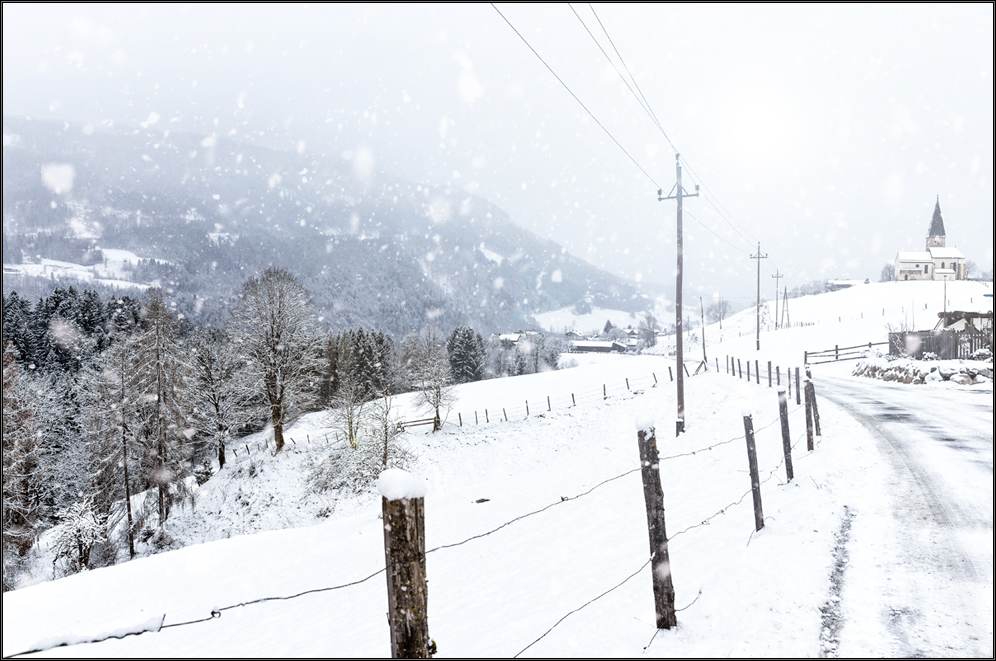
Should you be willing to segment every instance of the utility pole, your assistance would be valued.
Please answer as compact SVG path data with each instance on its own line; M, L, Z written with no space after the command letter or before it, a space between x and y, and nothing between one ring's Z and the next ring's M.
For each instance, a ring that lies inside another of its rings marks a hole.
M785 276L781 275L776 267L776 274L772 275L771 277L776 279L776 292L775 301L776 305L775 324L775 329L777 330L779 326L778 307L778 302L779 280Z
M759 341L760 325L760 260L768 256L760 254L760 245L758 241L758 253L755 255L751 255L751 259L757 259L757 295L756 318L756 350L760 351L760 341Z
M702 297L700 297L701 332L702 336L701 340L703 356L703 365L706 371L708 371L707 357L706 352L705 332L704 309L704 305Z
M784 294L782 310L782 327L784 328L791 325L788 305L787 286L784 289Z
M677 407L676 436L684 431L685 423L684 396L684 377L682 323L683 253L682 204L683 197L697 197L699 193L699 185L695 186L695 194L687 194L682 187L681 176L680 154L676 154L676 182L668 197L662 196L662 189L658 189L658 201L669 200L673 199L677 201L677 252L676 275L676 322L675 326L677 343L676 350L677 374Z

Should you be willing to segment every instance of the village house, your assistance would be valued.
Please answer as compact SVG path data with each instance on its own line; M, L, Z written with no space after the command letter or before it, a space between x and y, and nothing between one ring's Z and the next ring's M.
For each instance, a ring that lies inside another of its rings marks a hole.
M895 259L894 274L895 279L900 281L919 280L967 280L966 257L956 248L946 248L946 237L938 196L926 240L925 252L898 252Z

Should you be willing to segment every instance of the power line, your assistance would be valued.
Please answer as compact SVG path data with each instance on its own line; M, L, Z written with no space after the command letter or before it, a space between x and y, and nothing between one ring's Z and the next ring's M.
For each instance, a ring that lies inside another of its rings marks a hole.
M673 152L677 153L678 151L676 147L667 135L663 127L642 91L617 47L600 19L594 9L591 3L587 3L614 50L632 80L634 85L638 91L651 117L658 128L671 147Z
M642 173L653 183L656 188L660 189L661 187L653 178L597 118L544 59L496 6L494 3L489 3L523 42L544 65L596 123L625 154Z
M642 108L648 115L671 147L674 152L678 151L676 147L667 134L639 85L607 30L591 3L587 3L609 42L633 83L633 87L630 85L611 59L585 25L586 29L599 48L621 78ZM760 240L732 216L719 199L708 187L685 158L681 159L694 179L708 194L707 201L712 205L723 220L733 228L735 232L749 244ZM578 19L584 24L577 12L571 7ZM751 238L744 237L741 230ZM634 85L639 94L633 90Z

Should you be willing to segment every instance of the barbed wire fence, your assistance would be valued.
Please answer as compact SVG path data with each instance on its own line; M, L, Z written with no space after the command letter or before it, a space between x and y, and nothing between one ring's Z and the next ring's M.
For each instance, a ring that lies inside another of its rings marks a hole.
M311 595L341 590L362 584L385 572L387 568L381 568L364 577L344 583L301 591L290 595L268 596L215 608L204 617L167 624L165 614L157 626L138 631L113 634L77 643L93 643L156 632L165 629L197 625L221 618L223 613L234 609L274 602L287 601ZM523 520L546 512L556 507L588 496L604 486L640 472L641 468L637 467L607 478L572 496L565 496L540 508L517 516L488 531L476 534L460 541L440 545L426 551L426 555L443 550L455 548L496 533ZM575 406L578 400L591 404L605 401L612 394L640 394L647 389L640 390L638 386L642 382L653 388L659 383L656 374L646 377L627 380L610 388L604 383L601 391L593 390L571 393L569 401ZM513 658L517 658L552 632L572 615L619 589L649 566L652 558L648 558L634 571L617 583L580 605L570 610L559 618L538 637L521 649ZM699 528L709 526L714 519L724 515L731 509L743 503L752 490L748 488L738 497L700 521L668 536L668 542ZM740 440L744 437L739 435L692 450L660 457L661 462L700 455ZM783 457L768 472L761 485L773 479L784 463ZM755 434L768 429L780 422L779 416L757 428ZM47 647L10 654L11 658L42 651ZM683 611L692 606L702 594L701 588L697 596L689 603L675 611ZM793 449L806 438L806 431L797 434ZM789 411L790 417L804 410L805 406L796 406ZM309 435L306 440L307 446L318 446L317 442L313 444ZM752 530L747 541L748 546L756 530ZM568 402L567 396L561 396L559 402ZM657 633L644 649L649 649ZM335 441L323 439L329 446Z

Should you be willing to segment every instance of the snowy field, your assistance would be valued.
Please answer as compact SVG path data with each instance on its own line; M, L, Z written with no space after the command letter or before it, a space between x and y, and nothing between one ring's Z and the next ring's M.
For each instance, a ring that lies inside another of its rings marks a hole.
M126 267L138 264L140 259L136 254L126 250L112 249L103 249L104 262L90 266L84 266L79 264L48 259L39 259L37 263L25 264L3 264L3 270L5 274L41 277L57 280L72 281L66 285L84 285L90 282L113 287L144 291L148 285L133 282L128 279L129 275Z
M814 325L761 333L761 353L755 351L752 312L724 322L724 342L707 328L709 372L686 379L687 433L674 439L675 392L665 356L570 356L580 364L567 370L461 385L442 432L414 427L404 437L418 459L411 470L429 481L425 505L430 634L443 657L568 656L659 657L794 656L993 656L992 387L938 383L904 386L848 377L854 362L815 367L816 391L845 394L853 382L870 402L879 387L916 393L955 421L977 420L989 430L962 486L935 477L938 492L968 497L966 484L984 485L957 530L957 542L970 550L975 573L948 579L946 568L904 564L893 543L908 528L891 513L903 510L906 491L895 479L895 460L856 413L820 396L822 435L807 452L803 410L791 399L790 420L795 479L786 483L775 388L732 377L724 369L726 355L789 367L801 366L803 351L884 340L886 323L898 323L917 306L917 327L933 327L941 302L930 282L902 290L891 283L790 301L793 322L812 320ZM265 434L243 440L249 447L198 491L196 507L174 513L168 532L187 547L3 594L3 656L64 641L88 640L164 621L160 632L48 650L44 655L77 657L388 656L390 652L379 496L372 493L334 500L307 494L303 477L325 454L326 420L321 412L300 419L288 434L294 440L279 457L258 449ZM646 523L634 420L648 414L656 419L678 621L677 630L655 632ZM742 412L751 411L757 438L765 527L755 533ZM951 283L949 309L979 308L984 284ZM961 450L945 447L928 454L934 465L960 468ZM427 416L409 397L398 399L401 419ZM283 600L247 602L336 586L347 586ZM956 534L953 528L935 531L942 541ZM696 353L685 349L693 370Z

